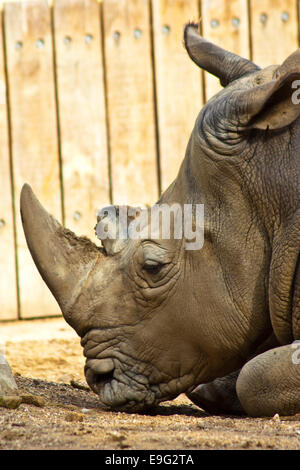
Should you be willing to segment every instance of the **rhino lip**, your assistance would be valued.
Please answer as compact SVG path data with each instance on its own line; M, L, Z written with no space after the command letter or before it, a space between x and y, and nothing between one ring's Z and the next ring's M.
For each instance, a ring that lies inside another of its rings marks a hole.
M87 359L86 364L84 370L86 380L91 389L97 394L99 394L100 390L106 383L110 382L113 378L114 369L115 369L113 360L109 358L104 359Z

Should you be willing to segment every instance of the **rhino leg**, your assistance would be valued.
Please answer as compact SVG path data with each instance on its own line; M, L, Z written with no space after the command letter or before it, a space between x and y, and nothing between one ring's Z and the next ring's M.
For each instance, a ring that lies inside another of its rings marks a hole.
M241 405L236 392L236 382L240 372L240 369L224 377L216 379L209 383L199 385L193 390L185 395L196 405L212 414L229 414L240 415L245 413Z
M236 382L242 369L240 369L220 378L218 378L209 383L199 385L190 392L186 394L191 401L204 410L212 414L226 414L241 415L246 413L242 406L236 391ZM254 357L272 348L279 346L279 344L274 334L272 332L256 349L256 350L252 357Z
M241 370L236 385L237 395L241 403L247 414L254 417L265 416L273 416L277 413L280 415L293 415L300 412L300 342L297 341L291 344L272 349L254 358L245 364Z

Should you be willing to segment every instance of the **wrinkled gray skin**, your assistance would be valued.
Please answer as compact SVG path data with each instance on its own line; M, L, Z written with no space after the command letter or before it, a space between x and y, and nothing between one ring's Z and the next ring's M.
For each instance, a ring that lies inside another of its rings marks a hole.
M27 184L22 189L21 210L24 229L31 254L43 278L57 300L66 320L82 338L82 345L87 359L85 371L87 381L105 408L119 410L138 411L184 392L201 407L215 413L246 413L255 416L300 413L300 365L292 360L295 349L291 343L300 337L300 268L299 257L300 235L300 106L292 103L292 82L300 77L300 49L279 66L272 66L262 70L251 62L223 50L199 37L196 25L190 24L185 28L185 45L190 56L197 65L219 77L224 88L203 107L195 123L178 176L160 199L161 203L201 203L205 205L205 241L202 250L186 251L184 240L129 240L115 246L110 243L108 251L98 248L85 238L79 238L63 227L44 210Z

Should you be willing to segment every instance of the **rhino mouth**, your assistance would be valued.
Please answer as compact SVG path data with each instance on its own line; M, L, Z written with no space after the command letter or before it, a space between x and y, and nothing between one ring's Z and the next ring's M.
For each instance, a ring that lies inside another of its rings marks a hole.
M174 399L194 383L194 368L179 376L168 373L152 360L147 360L146 355L138 354L136 348L129 345L126 339L128 335L132 334L132 330L123 327L101 329L95 328L88 330L82 338L81 343L86 361L84 371L87 383L92 390L99 398L99 404L102 409L109 410L131 412L143 412L150 409L164 401Z
M161 400L156 400L154 394L149 390L144 389L142 390L137 389L133 384L126 381L120 376L116 376L114 371L108 372L104 374L100 374L88 367L85 367L85 372L86 380L89 386L99 397L100 404L101 408L108 410L132 412L139 412L159 403Z
M172 387L170 384L160 383L151 384L146 375L141 375L139 370L135 370L134 366L128 367L128 364L123 364L116 360L97 360L87 360L84 371L87 383L92 390L98 395L101 408L108 411L123 411L131 413L142 412L149 410L163 401L171 400L177 397L183 390Z
M106 410L114 410L132 412L137 412L150 407L160 402L155 391L150 388L145 377L141 380L140 376L134 372L134 367L123 364L115 358L95 359L87 358L84 370L87 383L93 392L99 396L100 406Z

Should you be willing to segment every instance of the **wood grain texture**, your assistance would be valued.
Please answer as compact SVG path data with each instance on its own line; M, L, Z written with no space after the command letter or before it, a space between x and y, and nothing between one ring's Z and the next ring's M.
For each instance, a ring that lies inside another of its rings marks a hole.
M103 0L104 41L105 47L108 113L109 117L111 158L113 189L113 199L115 204L151 204L157 201L158 193L158 185L156 155L155 126L153 92L149 4L148 0Z
M207 39L220 46L243 57L248 58L250 54L249 45L249 28L247 0L202 0L202 20L203 36ZM206 99L210 99L215 94L222 89L219 79L208 73L205 73L206 95Z
M63 169L65 220L66 226L80 235L87 235L95 242L94 228L96 221L96 214L100 207L110 204L109 195L109 180L104 89L102 59L100 21L100 10L97 0L56 0L54 4L54 20L57 82L60 124L61 145Z
M6 4L4 8L6 40L8 78L10 98L12 129L12 152L13 160L17 229L17 241L19 265L19 275L21 314L22 318L58 314L60 311L57 304L37 270L27 247L22 227L19 209L19 200L21 187L25 182L29 183L40 200L47 210L59 219L61 218L61 204L59 174L59 163L57 139L55 100L51 30L50 23L50 12L46 1L41 0L33 2L13 3Z
M155 56L156 78L158 116L159 128L161 183L163 192L169 186L176 177L185 154L186 147L197 116L202 106L202 87L200 70L190 59L183 45L183 33L184 25L190 21L199 21L198 1L193 0L188 2L181 0L152 0L153 16L154 46Z
M13 210L11 185L9 148L7 113L6 86L4 67L4 53L2 39L2 19L0 14L0 111L0 133L1 137L0 156L0 185L1 189L0 206L0 301L0 320L16 319L18 315L17 306L17 292L16 283L15 260L14 239Z
M257 64L263 67L273 64L280 64L293 52L298 48L298 30L297 7L297 0L264 0L250 0L251 22L251 28L253 59Z

